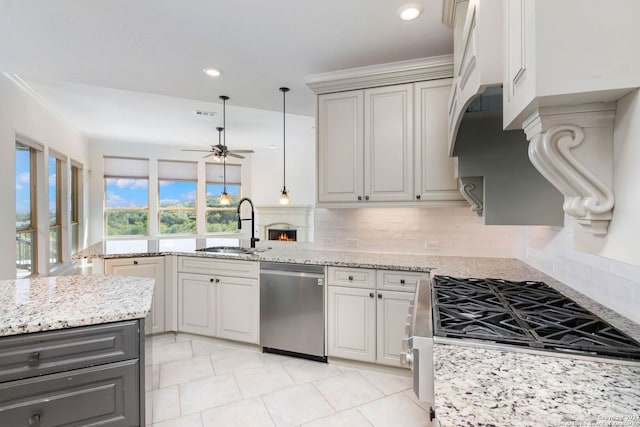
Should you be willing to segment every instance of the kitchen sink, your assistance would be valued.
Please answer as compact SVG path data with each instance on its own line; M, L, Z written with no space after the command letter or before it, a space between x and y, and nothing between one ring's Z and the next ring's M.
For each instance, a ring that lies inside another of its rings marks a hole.
M212 247L197 249L197 251L225 254L232 255L252 254L256 252L256 249L254 248L230 247L218 246L216 247Z

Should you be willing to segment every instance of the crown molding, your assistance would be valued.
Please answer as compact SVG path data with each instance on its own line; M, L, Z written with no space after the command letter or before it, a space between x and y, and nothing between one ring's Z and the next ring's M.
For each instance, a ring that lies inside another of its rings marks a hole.
M307 76L305 80L306 85L316 94L320 94L350 90L415 82L419 81L449 78L453 76L453 56L448 54L440 56L388 63L370 66L354 68L331 72L311 75Z

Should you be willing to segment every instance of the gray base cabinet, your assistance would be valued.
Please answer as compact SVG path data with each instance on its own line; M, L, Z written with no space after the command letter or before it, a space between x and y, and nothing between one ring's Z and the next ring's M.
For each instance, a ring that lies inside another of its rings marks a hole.
M142 319L108 324L29 334L0 339L0 426L86 426L90 425L111 426L144 426L144 356L144 327Z

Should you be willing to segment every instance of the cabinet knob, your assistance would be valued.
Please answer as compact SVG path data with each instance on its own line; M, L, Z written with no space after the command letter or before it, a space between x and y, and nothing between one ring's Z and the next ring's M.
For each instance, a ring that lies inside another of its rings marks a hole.
M214 282L214 278L210 278L210 282L213 283Z
M372 292L370 292L369 295L370 298L374 298L374 293Z
M215 280L216 283L219 283L220 281L219 277L218 279L217 277Z
M369 195L365 196L365 200L369 200L369 196L367 196Z
M417 194L416 197L417 200L420 200L421 197L420 194Z
M42 414L36 413L32 415L31 415L28 420L28 425L31 426L40 425L41 415Z
M34 352L30 354L28 358L28 365L31 366L35 366L39 364L40 362L40 352Z
M349 277L348 275L348 280L351 281L353 281L353 277L351 274Z
M362 200L362 196L358 196L357 198L360 202Z
M400 279L400 284L403 285L405 284L405 279Z
M134 260L133 263L135 265L137 265L139 262L136 260Z
M378 299L382 299L382 294L380 293L378 293Z

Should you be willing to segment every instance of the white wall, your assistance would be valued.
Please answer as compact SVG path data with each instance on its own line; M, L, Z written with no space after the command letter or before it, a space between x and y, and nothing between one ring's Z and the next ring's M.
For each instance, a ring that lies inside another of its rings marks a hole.
M42 159L46 159L49 148L67 156L67 166L70 158L84 165L86 174L88 161L87 154L87 141L80 133L58 116L31 94L28 87L24 86L22 82L6 74L1 74L0 79L0 179L2 186L2 202L0 206L0 242L3 255L0 259L0 279L15 279L15 184L15 148L16 134L21 134L42 144L45 148ZM38 190L39 220L39 240L47 244L39 247L40 265L40 273L45 275L47 267L48 241L49 234L47 212L48 189L46 185ZM38 172L46 180L46 162ZM88 215L87 209L83 209L84 217Z

